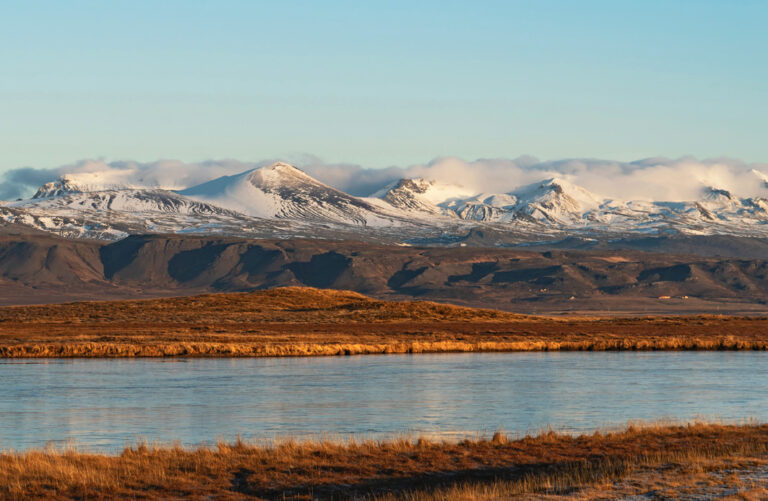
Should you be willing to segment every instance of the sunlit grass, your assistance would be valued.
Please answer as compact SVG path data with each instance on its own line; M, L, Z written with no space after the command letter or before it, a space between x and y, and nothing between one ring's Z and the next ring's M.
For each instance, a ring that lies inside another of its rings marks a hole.
M161 357L184 356L256 357L471 352L650 350L768 350L768 318L712 316L625 318L563 317L558 318L526 316L492 310L467 308L428 302L391 302L374 300L353 292L294 287L248 293L218 294L139 301L92 302L0 308L0 357Z
M330 342L324 343L297 343L273 344L241 342L237 343L184 342L178 343L149 342L145 344L113 343L43 344L0 346L0 357L11 358L134 357L165 357L194 356L217 357L288 357L434 353L487 352L583 351L649 351L742 350L763 351L768 349L768 341L747 341L733 338L713 339L670 339L585 340L576 342L534 341L499 342L493 341L463 342L457 341L418 341L368 344L364 343L344 344Z
M489 499L531 493L562 495L586 488L609 488L614 482L654 467L677 465L687 471L712 467L722 460L748 462L746 458L764 458L768 453L768 426L756 424L656 424L633 425L617 431L605 430L588 434L572 435L548 431L517 438L498 432L490 437L475 436L456 440L438 440L415 436L400 436L388 440L356 439L278 440L249 443L241 440L219 443L214 446L188 449L177 444L168 446L140 443L110 456L70 448L0 453L0 495L6 498L40 497L78 499L116 496L145 498L182 497L239 497L303 499L343 499L362 496L386 499L432 500L441 499Z

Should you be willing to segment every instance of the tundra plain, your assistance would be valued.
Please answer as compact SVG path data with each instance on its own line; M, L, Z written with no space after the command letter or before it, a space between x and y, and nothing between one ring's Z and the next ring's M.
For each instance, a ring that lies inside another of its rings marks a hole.
M573 316L529 316L488 309L480 309L421 301L380 301L354 292L293 287L243 293L227 293L143 300L97 301L0 308L0 357L136 357L213 356L236 357L341 355L407 353L590 350L768 350L768 318L760 316L725 316L709 315L626 317Z

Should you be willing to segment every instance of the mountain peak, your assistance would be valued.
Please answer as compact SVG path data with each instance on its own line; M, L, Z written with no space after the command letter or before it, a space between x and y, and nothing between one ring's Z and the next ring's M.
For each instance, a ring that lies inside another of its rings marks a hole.
M704 198L711 200L720 200L735 201L736 197L729 191L724 189L713 187L707 187L704 191Z
M581 220L586 211L598 208L602 202L601 198L587 190L563 178L555 177L525 186L511 193L517 200L517 210L535 218L557 222Z
M60 176L57 180L43 184L32 197L34 199L54 197L69 194L130 189L171 189L167 186L161 186L157 180L145 180L135 168L97 170L91 171L67 173Z
M283 162L276 162L270 165L256 169L254 170L265 171L263 172L269 171L284 174L290 174L294 175L297 174L304 175L309 177L304 171L290 164Z
M430 189L434 183L420 178L403 178L389 185L372 196L376 198L380 198L384 200L394 207L401 209L422 211L429 213L439 213L440 209L424 196Z
M582 187L573 183L562 177L552 177L541 182L541 188L549 188L559 194L566 193L578 193L576 192L588 193L593 196L589 191Z
M266 168L276 170L289 170L302 171L296 167L288 163L280 161L278 161L274 163L266 167Z
M131 171L126 173L118 171L109 173L97 172L69 173L61 175L57 180L42 185L32 197L36 199L43 198L48 198L67 194L133 188L130 184L125 182L125 178L134 173Z
M396 184L394 188L396 189L401 188L405 188L417 193L426 193L430 186L434 185L434 181L428 181L422 178L404 178L399 180Z
M601 198L586 189L563 178L557 177L553 177L540 182L527 185L510 192L522 200L534 198L538 199L542 197L550 198L553 197L566 197L571 198L583 205L594 205L600 202Z
M444 209L450 202L466 198L474 193L466 188L456 185L439 183L435 181L417 177L415 178L403 178L389 185L371 196L384 200L396 208L421 211L436 214L447 213Z
M80 193L84 191L75 183L74 183L65 176L61 176L58 180L46 183L40 186L32 198L34 199L49 198L71 193Z
M179 192L184 195L248 215L263 218L282 218L315 222L352 224L365 226L373 224L391 224L392 218L390 214L384 213L364 199L359 199L327 185L315 179L300 169L283 162L276 163L247 171L237 175L221 177Z
M742 206L742 202L739 198L735 196L729 191L725 189L713 187L708 187L703 190L703 194L699 201L696 205L702 206L708 209L717 211L738 209Z
M312 177L299 168L284 162L277 162L268 166L257 168L252 170L247 173L247 177L250 182L256 186L269 188L288 187L295 186L298 184L320 186L330 189L328 186Z

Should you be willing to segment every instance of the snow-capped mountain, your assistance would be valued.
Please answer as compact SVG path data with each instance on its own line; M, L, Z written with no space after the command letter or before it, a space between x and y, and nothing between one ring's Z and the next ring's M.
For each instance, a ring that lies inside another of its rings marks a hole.
M389 185L371 195L371 197L381 199L396 208L412 212L445 215L456 218L456 213L446 206L455 201L461 200L473 194L471 190L460 186L445 184L419 178L409 179L405 178Z
M768 237L768 198L744 197L720 187L704 185L697 199L687 201L623 200L597 195L565 178L550 178L503 193L475 193L464 187L418 178L400 180L382 187L369 197L355 197L319 181L289 164L278 163L174 191L175 186L159 186L157 181L148 181L144 187L135 172L69 174L42 186L31 199L0 203L0 220L72 237L117 239L132 233L211 233L257 237L311 237L357 239L386 242L457 243L479 228L488 234L505 235L504 242L522 242L561 238L571 235L587 238L610 238L635 234L714 234Z
M140 213L154 212L185 215L235 215L235 212L210 204L185 197L171 191L151 189L127 189L111 189L99 191L62 191L59 195L43 197L39 196L40 190L31 200L10 203L9 206L19 208L35 208L39 210L56 211L79 211L84 210L102 212L106 211Z
M569 232L588 233L645 233L674 232L690 234L737 234L745 236L768 233L766 226L768 222L768 200L761 198L740 198L725 190L713 187L704 188L699 199L687 202L646 201L642 200L623 201L599 196L564 179L555 178L525 186L509 193L497 194L483 194L447 205L464 219L498 225L529 229L539 227L547 232L556 229Z
M70 237L118 239L133 233L212 233L259 237L318 237L391 241L424 233L441 233L442 229L432 229L423 219L415 218L379 199L357 198L319 182L295 167L282 163L251 170L234 176L226 176L179 191L121 185L116 177L68 175L41 187L32 198L0 205L0 218L6 223L28 226Z
M276 163L270 166L254 169L237 175L222 177L194 187L179 191L180 195L204 201L248 215L263 218L290 219L349 224L364 226L378 226L395 223L403 216L390 208L373 205L367 201L347 194L320 182L293 166L283 163Z
M553 178L540 183L536 183L522 188L512 193L517 199L517 210L539 221L560 224L577 222L583 219L587 212L596 210L605 200L581 187L559 178Z
M219 229L248 223L248 219L233 211L188 198L167 190L126 188L95 191L81 191L82 185L73 190L67 183L60 183L51 191L39 190L32 199L6 203L0 207L0 214L6 222L25 225L71 237L105 238L113 239L139 232L180 232L196 227L215 233Z
M54 197L68 194L129 189L164 188L170 189L173 187L165 187L151 181L147 182L140 178L139 183L134 182L135 172L126 168L125 170L114 170L107 173L101 172L83 172L62 175L58 180L42 185L32 198L37 199Z
M605 200L585 189L563 179L554 178L522 187L510 193L494 194L482 194L466 200L455 201L447 205L455 211L461 218L475 221L508 223L518 221L534 222L557 225L566 225L583 221L586 214L599 208Z

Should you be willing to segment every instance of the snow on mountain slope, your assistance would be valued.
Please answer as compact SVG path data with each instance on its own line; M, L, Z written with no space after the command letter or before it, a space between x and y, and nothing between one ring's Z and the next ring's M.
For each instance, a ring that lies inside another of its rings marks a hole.
M509 192L476 194L465 188L418 178L398 180L366 198L355 197L327 185L286 163L277 163L176 191L158 188L157 176L141 187L142 178L130 169L66 175L41 187L32 199L0 203L0 223L23 225L68 236L112 239L139 232L188 233L212 233L257 237L307 237L361 239L384 242L411 242L456 243L476 229L514 236L514 242L573 234L589 238L634 234L715 234L768 237L768 199L758 196L747 198L717 186L703 185L698 198L688 201L620 200L600 197L566 179L550 178ZM768 183L768 177L755 170L757 177Z
M726 190L714 188L706 188L698 200L678 202L650 201L607 201L597 210L589 213L585 216L591 220L591 226L605 231L639 233L675 232L689 234L730 234L746 236L768 235L768 211L768 201L761 198L738 198Z
M489 223L496 222L500 222L506 219L514 219L511 215L517 202L517 198L513 195L509 194L489 194L485 193L461 200L453 200L445 202L443 206L455 212L461 219Z
M37 199L55 197L72 193L83 193L99 191L131 189L160 188L171 189L175 186L160 186L155 182L142 179L136 179L136 172L131 169L114 169L109 171L84 172L65 174L55 181L47 183L40 187L32 198Z
M227 210L213 205L191 199L166 190L140 189L113 189L109 190L87 192L63 191L57 196L39 197L28 200L8 203L10 207L52 211L71 211L78 210L101 211L146 212L158 212L184 215L189 214L206 214L235 215L234 211Z
M371 197L382 199L395 208L413 212L445 215L456 217L455 212L441 206L441 204L447 204L455 200L460 200L473 194L472 191L461 186L444 184L419 178L410 179L406 178L391 184L371 195Z
M540 183L536 183L517 190L512 194L517 198L516 210L530 216L539 221L548 221L554 223L572 223L583 219L585 213L597 209L604 200L581 187L559 178L553 178Z
M236 175L223 177L177 192L182 195L261 218L297 219L370 226L377 226L396 223L405 218L394 210L387 211L364 200L344 193L316 180L297 168L285 163L277 163L270 166L252 170Z
M460 217L477 221L498 222L524 221L560 225L574 223L583 220L586 213L598 209L604 200L581 187L562 179L554 178L522 187L512 192L503 194L484 194L461 201L455 201L449 205Z
M727 190L711 187L706 189L702 198L694 204L703 219L714 221L720 221L732 224L762 224L768 221L768 200L760 197L744 198L739 198Z
M536 226L546 229L559 229L565 231L608 233L647 233L672 232L691 234L730 234L747 235L768 234L768 200L761 198L739 198L727 190L711 187L704 188L699 199L686 202L647 201L641 200L626 201L603 198L565 180L556 178L523 187L507 194L485 194L460 201L454 201L450 206L461 218L486 223L518 228L529 228Z
M19 224L72 237L116 239L132 233L152 232L173 233L214 233L268 238L307 237L358 239L374 241L401 241L406 238L441 235L445 228L436 228L382 201L356 198L319 182L290 165L279 163L271 166L248 171L238 175L223 177L177 192L162 189L125 187L109 177L109 183L99 176L65 176L40 188L34 198L0 205L0 224Z
M139 189L116 189L89 192L71 191L62 191L59 195L42 197L8 203L0 208L0 219L9 223L24 224L35 228L77 237L104 238L110 239L119 238L133 232L147 232L158 231L171 233L200 230L216 232L217 227L237 226L248 222L244 216L233 211L187 198L167 190Z

